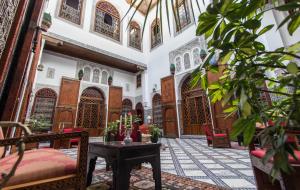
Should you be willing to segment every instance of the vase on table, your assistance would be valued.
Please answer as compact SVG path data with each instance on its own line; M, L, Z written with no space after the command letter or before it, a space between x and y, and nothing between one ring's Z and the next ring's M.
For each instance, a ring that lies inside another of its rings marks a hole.
M131 129L129 128L130 129L126 129L126 135L124 139L124 143L127 144L128 144L132 143L133 139L132 141L131 134Z

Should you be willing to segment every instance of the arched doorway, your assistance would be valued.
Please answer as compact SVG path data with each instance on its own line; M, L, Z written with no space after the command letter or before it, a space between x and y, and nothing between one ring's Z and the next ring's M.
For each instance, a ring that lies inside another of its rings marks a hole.
M132 104L131 100L127 99L124 99L122 102L122 115L124 115L130 112L132 112Z
M91 87L84 90L81 95L80 102L78 107L77 122L77 127L83 128L87 130L89 132L90 136L97 136L101 134L105 127L105 98L103 94L99 89L94 87Z
M204 134L204 126L206 125L210 126L212 125L209 105L208 99L205 91L201 89L200 83L194 87L192 89L190 84L191 80L190 76L183 82L181 90L182 102L182 119L183 131L184 135L199 135Z
M142 103L140 103L140 102L136 104L136 109L135 107L136 111L136 115L141 119L140 124L141 126L144 122L144 109Z
M159 94L155 94L152 99L153 116L153 123L157 125L157 126L161 128L163 127L162 124L163 120L162 119L162 110L161 99L161 95Z
M56 104L57 96L56 92L53 90L49 88L43 88L36 92L34 101L32 113L31 115L36 119L41 119L46 122L49 123L49 131L51 130L53 122L53 118Z

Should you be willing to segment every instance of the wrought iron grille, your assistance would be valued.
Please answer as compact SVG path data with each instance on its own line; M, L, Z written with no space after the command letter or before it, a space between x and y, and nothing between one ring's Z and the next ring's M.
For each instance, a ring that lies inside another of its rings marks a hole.
M141 50L141 31L139 25L135 22L131 22L130 26L129 35L129 46L135 48L139 50Z
M11 27L14 20L18 5L20 0L1 0L0 3L0 59L2 55L5 47L6 45L6 43Z
M59 14L59 16L73 23L80 25L81 23L81 18L82 2L83 2L82 0L78 0L77 2L72 1L72 3L68 3L69 0L63 0L61 6Z
M101 2L97 5L96 10L95 20L94 31L109 37L115 40L120 41L120 17L118 12L117 9L114 8L114 6L107 2Z
M53 124L53 117L56 103L57 97L56 93L52 89L46 88L39 90L36 94L33 109L33 115L37 118L42 118L49 123Z

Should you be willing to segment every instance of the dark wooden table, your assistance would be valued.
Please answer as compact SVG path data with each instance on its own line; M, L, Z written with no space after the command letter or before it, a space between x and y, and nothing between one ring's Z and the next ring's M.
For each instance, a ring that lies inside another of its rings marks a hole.
M129 189L130 174L133 167L143 163L150 163L152 167L153 174L153 178L155 181L155 190L161 190L161 177L160 154L160 148L161 144L157 143L150 143L134 142L130 144L126 145L122 142L115 141L111 142L101 143L97 142L93 143L89 143L88 160L87 186L91 185L93 172L95 168L97 157L101 157L110 163L112 163L113 177L113 190L125 190Z

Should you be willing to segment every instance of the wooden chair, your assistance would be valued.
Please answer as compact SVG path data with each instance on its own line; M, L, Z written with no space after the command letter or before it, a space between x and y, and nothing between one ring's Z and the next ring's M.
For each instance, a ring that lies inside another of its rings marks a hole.
M224 130L218 129L214 129L214 131L208 126L206 125L204 128L207 140L207 142L208 146L212 145L214 149L215 148L231 148L230 138L229 134L228 129Z
M256 181L257 189L260 190L298 190L300 187L300 151L296 150L294 152L298 160L296 160L291 156L289 156L289 161L294 170L290 175L285 173L281 172L277 175L274 184L271 180L270 175L273 165L273 159L277 159L273 157L270 161L263 165L262 159L266 153L266 148L256 148L254 144L255 143L251 143L249 147L251 161ZM300 134L300 131L294 132L296 131L290 132L292 131L286 131L289 136L286 143L298 144L295 134Z
M52 190L72 189L81 190L86 189L87 152L88 146L88 132L75 132L73 133L55 133L49 134L29 135L20 137L4 139L0 139L0 147L5 147L5 151L7 152L7 147L14 146L21 142L28 143L56 140L80 138L77 161L70 158L60 151L51 148L45 149L39 149L24 151L22 155L22 159L19 164L14 174L2 188L4 190L12 189L33 190L43 189ZM8 173L18 159L20 154L20 150L18 154L10 154L1 159L0 160L0 173ZM0 127L11 128L15 127L18 128L24 127L21 123L0 122ZM0 184L4 178L0 177Z

